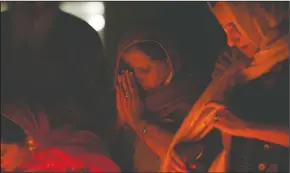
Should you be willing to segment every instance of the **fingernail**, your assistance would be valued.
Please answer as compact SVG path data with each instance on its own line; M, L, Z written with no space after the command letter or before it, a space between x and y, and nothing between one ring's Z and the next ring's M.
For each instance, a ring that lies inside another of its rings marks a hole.
M190 168L195 169L197 168L196 164L190 163Z

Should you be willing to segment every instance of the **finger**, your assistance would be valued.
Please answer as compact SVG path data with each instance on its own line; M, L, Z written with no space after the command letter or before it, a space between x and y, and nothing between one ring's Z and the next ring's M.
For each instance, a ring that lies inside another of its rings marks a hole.
M116 101L117 109L119 110L121 103L121 101L120 90L118 86L116 88Z
M176 172L185 172L183 173L189 172L186 168L186 166L185 165L181 167L180 166L175 164L176 163L172 163L171 166L172 170L174 170Z
M118 75L117 78L117 83L116 81L117 86L121 87L120 86L122 81L121 80L121 75Z
M122 80L121 85L122 86L125 97L128 99L129 95L130 97L129 93L130 95L127 81L125 74L123 75L121 75L121 82ZM126 73L125 71L124 73ZM127 98L126 96L127 94Z
M118 90L119 88L119 93L120 103L124 104L123 105L124 108L124 106L127 102L127 100L129 97L128 93L129 94L130 93L126 92L126 89L125 91L124 86L126 86L124 83L124 75L119 75L118 78L119 86Z
M221 118L218 122L214 122L213 126L221 131L221 132L230 134L231 135L235 135L233 131L229 128L228 128L226 124L227 122L224 121L224 118Z
M213 126L223 132L228 133L230 133L228 131L221 122L214 122Z
M214 123L212 122L207 125L206 126L200 133L198 136L199 139L203 138L203 137L209 133L213 128L214 127Z
M131 71L129 74L129 71L126 71L125 73L128 89L128 90L130 93L132 95L134 91L132 90L134 90L133 81L131 80L133 80L131 76Z
M117 89L116 87L117 99L117 106L119 121L122 121L119 123L123 124L121 123L126 123L127 121L128 112L126 110L128 106L127 100L128 100L124 95L119 86Z
M205 108L210 108L208 107L219 109L217 110L223 109L226 107L222 104L219 104L215 102L209 102L211 103L207 103L205 106Z
M133 91L132 90L132 94L137 95L138 94L138 90L137 85L133 72L130 73L131 82L131 86Z
M124 100L123 98L124 96L120 90L120 88L118 87L116 87L116 99L117 109L120 115L124 114L124 105L123 100Z
M172 152L171 157L172 155L172 160L174 163L180 167L184 167L185 165L178 155L174 152Z
M120 90L125 97L127 95L124 89L123 79L123 75L118 75L117 80L117 85L120 89Z

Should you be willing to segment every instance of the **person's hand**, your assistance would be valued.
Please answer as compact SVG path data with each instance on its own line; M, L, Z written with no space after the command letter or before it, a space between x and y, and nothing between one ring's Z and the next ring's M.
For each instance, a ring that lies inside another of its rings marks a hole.
M215 103L210 103L205 107L210 108L214 108L212 109L218 108L219 110L216 114L213 120L214 120L213 126L223 132L234 136L239 136L243 137L244 135L243 136L244 131L248 128L248 123L245 121L239 118L221 104Z
M1 144L1 169L8 172L13 172L17 167L21 165L29 153L29 150L25 151L25 149L15 144Z
M177 154L173 151L171 155L171 157L168 167L169 167L168 171L170 172L174 172L174 173L178 172L189 173L189 170L187 170L186 164L181 160Z
M119 114L119 118L125 123L134 128L137 123L141 120L141 115L142 117L144 107L142 102L139 97L138 93L138 89L137 89L135 80L133 74L128 72L129 71L125 71L123 75L118 76L118 85L116 88L116 93L117 109Z

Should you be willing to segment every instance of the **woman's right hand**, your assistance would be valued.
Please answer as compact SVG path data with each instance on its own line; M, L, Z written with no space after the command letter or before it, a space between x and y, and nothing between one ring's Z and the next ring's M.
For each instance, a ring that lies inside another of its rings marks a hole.
M143 114L144 106L138 94L138 90L136 87L136 82L134 78L133 73L129 73L129 71L125 71L123 75L118 76L118 86L116 86L116 96L117 108L119 116L119 119L125 123L133 128L138 125L138 121L140 123L142 114Z

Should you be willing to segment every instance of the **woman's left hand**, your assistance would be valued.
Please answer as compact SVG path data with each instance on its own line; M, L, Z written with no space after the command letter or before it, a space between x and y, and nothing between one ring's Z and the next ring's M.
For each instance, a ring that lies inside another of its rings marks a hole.
M118 85L116 88L116 93L117 107L120 119L125 123L134 128L137 123L141 120L141 117L143 113L144 107L142 102L139 97L138 93L138 89L137 89L135 80L133 74L134 73L129 73L129 71L125 71L123 75L118 76Z
M218 129L225 133L235 136L239 136L242 137L244 136L244 132L248 127L248 123L245 121L239 118L230 111L229 110L224 107L226 106L216 103L210 103L206 105L206 108L211 108L216 109L214 108L220 109L216 114L214 118L214 121L213 126Z
M22 164L22 163L29 155L30 154L28 150L27 149L26 151L24 147L21 147L16 144L1 144L1 169L8 172L13 172L16 168Z

